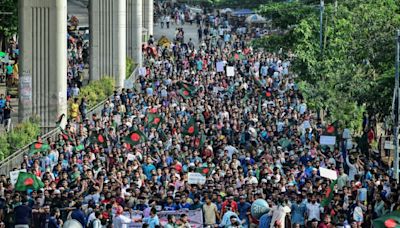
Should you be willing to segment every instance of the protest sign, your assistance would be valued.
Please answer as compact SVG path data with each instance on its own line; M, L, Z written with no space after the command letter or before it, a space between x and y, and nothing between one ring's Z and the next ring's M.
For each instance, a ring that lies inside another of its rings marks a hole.
M199 173L191 172L189 172L188 175L188 184L205 184L206 180L206 177Z
M227 66L226 70L227 74L227 76L234 76L234 67L232 66Z
M165 226L168 222L168 215L174 215L178 221L176 222L178 225L182 222L178 219L180 218L182 214L184 214L188 215L188 220L191 225L192 228L199 228L203 227L203 214L201 209L196 209L198 210L181 210L167 211L163 211L157 212L160 222L161 227ZM139 219L143 217L143 212L139 211L136 211L130 214L128 212L124 213L125 216L130 218L134 220L134 221ZM143 224L142 222L132 222L129 226L129 228L140 228L144 225Z
M216 68L217 72L223 72L224 70L224 62L222 61L216 63Z
M336 143L336 136L322 136L324 135L320 136L320 144L323 145L335 145Z
M337 172L334 170L329 169L320 167L319 170L321 178L322 177L324 177L332 180L336 180L337 178Z
M20 169L22 170L11 171L10 174L10 180L12 185L15 185L17 181L19 173L22 172L27 172L27 170L25 169Z

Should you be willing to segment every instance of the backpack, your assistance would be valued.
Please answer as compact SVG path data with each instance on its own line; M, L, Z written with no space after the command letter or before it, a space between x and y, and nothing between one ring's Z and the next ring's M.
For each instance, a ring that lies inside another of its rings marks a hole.
M98 219L96 218L92 220L87 227L88 228L93 228L94 226L94 221L95 221Z

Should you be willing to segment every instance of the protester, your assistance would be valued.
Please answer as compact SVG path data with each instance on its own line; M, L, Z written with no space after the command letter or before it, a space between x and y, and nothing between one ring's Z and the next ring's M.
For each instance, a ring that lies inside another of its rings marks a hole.
M93 213L103 226L125 227L130 223L140 223L152 228L165 225L167 218L165 212L180 215L192 225L196 222L191 219L192 213L199 212L204 218L202 226L237 227L283 227L292 225L296 227L328 227L341 224L353 224L369 227L372 220L399 208L399 187L393 180L383 162L368 149L366 153L360 153L359 145L348 146L349 134L332 133L337 137L336 144L331 148L320 144L321 135L325 134L333 122L324 122L308 108L304 96L297 83L297 76L291 72L291 55L276 54L254 49L250 43L255 34L240 32L233 25L229 33L217 30L228 22L224 16L216 15L209 21L210 17L203 15L198 24L199 43L189 39L185 44L184 29L178 29L177 39L169 45L158 45L156 40L151 39L144 53L144 66L133 87L114 94L105 104L100 113L90 114L85 111L86 101L73 100L70 112L71 117L57 139L47 139L48 149L27 155L19 168L25 168L43 181L45 187L34 192L16 192L6 177L0 179L4 189L0 194L9 209L4 212L6 225L13 225L10 215L17 202L14 194L22 194L31 197L34 207L48 205L61 208L61 219L66 222L69 212L85 227L93 223ZM271 209L258 220L251 215L250 205L257 199L265 199ZM189 174L193 172L201 173L206 179L205 184L188 184ZM338 172L337 182L321 176L318 168L327 168ZM165 15L174 15L175 22L181 22L180 11L173 6ZM168 217L168 226L176 226L174 217ZM368 131L370 136L367 146L372 143L373 131Z

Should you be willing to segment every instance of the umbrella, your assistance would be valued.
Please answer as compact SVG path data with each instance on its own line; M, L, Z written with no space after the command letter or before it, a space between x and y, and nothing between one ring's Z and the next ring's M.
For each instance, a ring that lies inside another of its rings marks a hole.
M253 23L266 23L266 19L261 16L257 14L253 14L255 15L251 15L247 17L245 21L250 24Z
M0 52L0 57L3 57L7 55L5 52Z

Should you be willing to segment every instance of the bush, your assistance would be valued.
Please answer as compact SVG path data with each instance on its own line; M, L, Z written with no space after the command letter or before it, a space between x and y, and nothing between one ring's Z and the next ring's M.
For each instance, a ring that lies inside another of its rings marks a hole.
M90 82L89 84L85 86L80 89L80 92L78 97L79 101L83 98L87 98L88 109L92 108L93 107L104 100L108 97L112 95L115 89L115 82L113 78L106 76L108 77L104 77L99 80ZM68 102L69 111L73 101L72 97Z
M14 152L31 143L36 140L37 137L40 133L40 128L39 123L35 120L29 120L31 121L26 121L19 124L14 128L12 132L0 134L0 160L2 160L9 156Z

